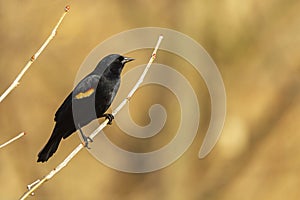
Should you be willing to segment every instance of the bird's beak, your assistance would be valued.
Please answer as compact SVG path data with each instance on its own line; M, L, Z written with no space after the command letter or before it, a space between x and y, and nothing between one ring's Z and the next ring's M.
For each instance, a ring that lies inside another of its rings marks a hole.
M125 56L122 62L122 64L124 64L131 61L136 60L134 58L126 57Z

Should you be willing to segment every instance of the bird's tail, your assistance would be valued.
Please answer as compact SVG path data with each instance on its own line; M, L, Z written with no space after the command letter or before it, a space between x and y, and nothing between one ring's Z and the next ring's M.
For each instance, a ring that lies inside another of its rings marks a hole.
M37 162L46 162L56 151L62 138L62 134L57 131L59 131L56 125L55 127L52 134L47 143L44 147L39 153Z

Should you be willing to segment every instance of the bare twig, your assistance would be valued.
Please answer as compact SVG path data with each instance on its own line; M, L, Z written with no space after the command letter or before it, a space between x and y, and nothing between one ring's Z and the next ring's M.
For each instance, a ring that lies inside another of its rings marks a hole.
M28 191L19 199L22 200L26 199L29 195L33 195L35 190L40 187L43 183L49 180L57 173L68 164L73 157L85 146L83 144L79 144L67 157L67 158L54 169L48 174L40 180L40 179L37 180L33 183L27 186Z
M71 160L84 146L83 144L79 144L67 157L67 158L54 169L47 175L45 176L40 180L35 181L33 184L28 185L28 190L20 199L20 200L24 200L26 198L31 194L45 182L49 180L57 173L67 165ZM116 115L125 105L130 99L135 92L139 87L143 81L145 76L156 57L156 53L163 38L161 34L158 39L157 43L150 59L141 76L134 87L133 88L129 93L128 95L112 113L114 115ZM91 133L89 137L92 139L98 134L99 134L102 129L107 126L107 124L109 120L107 119L101 124L100 124L98 128Z
M27 133L23 132L21 133L8 141L3 144L0 145L0 149L4 147L18 139L22 137Z
M25 73L30 67L33 62L37 59L42 52L47 46L50 42L55 36L58 28L68 11L69 11L70 7L71 6L67 5L64 10L65 11L61 17L52 31L50 35L40 48L30 59L22 70L13 82L1 96L0 98L0 102L2 102L9 93L15 88L19 85L19 82Z

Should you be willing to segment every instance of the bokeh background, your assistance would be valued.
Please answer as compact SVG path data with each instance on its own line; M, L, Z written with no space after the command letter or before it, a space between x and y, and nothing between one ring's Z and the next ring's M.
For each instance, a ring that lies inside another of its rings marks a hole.
M300 199L300 193L300 144L299 125L300 99L299 91L300 57L300 1L268 0L264 1L252 0L241 1L227 0L221 1L177 0L153 1L113 0L91 1L71 1L71 11L59 29L58 34L23 78L20 85L0 104L0 144L23 131L29 133L25 137L0 150L0 199L18 199L25 191L28 184L45 175L62 161L80 141L76 134L63 141L54 157L44 164L36 163L37 154L47 140L53 128L53 118L55 111L72 88L77 71L85 58L92 49L102 41L115 34L132 28L155 26L173 29L188 35L202 45L216 62L223 77L227 95L227 117L221 138L209 156L202 160L197 157L210 117L210 105L209 94L201 77L185 62L165 52L161 52L156 61L172 66L190 80L197 94L201 109L201 119L198 134L191 146L178 161L162 170L146 174L130 174L116 171L107 167L99 162L83 149L68 166L50 181L44 184L31 199L135 199L190 200L279 199ZM54 0L50 2L32 0L16 1L8 1L0 0L0 92L4 91L14 79L28 60L44 41L63 12L64 6L70 2ZM110 127L107 133L113 142L126 149L138 152L149 151L161 147L171 139L178 126L178 102L172 93L164 88L157 86L145 86L136 93L130 104L133 119L140 125L149 124L148 108L156 102L165 106L169 114L166 126L161 133L151 139L143 140L134 139L123 134L115 124ZM135 64L131 63L125 71L146 62L151 51L130 53L138 59Z

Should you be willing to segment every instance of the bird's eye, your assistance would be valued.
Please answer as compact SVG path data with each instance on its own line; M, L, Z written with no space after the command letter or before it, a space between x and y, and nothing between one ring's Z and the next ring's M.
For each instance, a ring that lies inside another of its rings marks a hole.
M124 60L124 56L123 58L122 56L117 59L118 62L122 62Z

